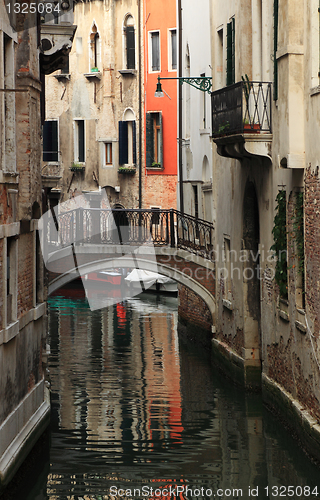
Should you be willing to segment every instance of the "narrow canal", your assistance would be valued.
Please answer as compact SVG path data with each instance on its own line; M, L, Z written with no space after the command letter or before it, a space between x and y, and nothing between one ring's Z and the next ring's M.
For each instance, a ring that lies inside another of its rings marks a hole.
M320 498L320 471L306 456L284 428L263 408L260 396L246 394L228 382L211 366L209 354L177 341L177 300L151 297L135 298L92 313L84 297L56 297L49 300L50 347L51 352L49 360L52 394L51 444L47 459L38 464L38 472L15 500L99 500L112 497L121 498L171 499L176 498L276 498Z

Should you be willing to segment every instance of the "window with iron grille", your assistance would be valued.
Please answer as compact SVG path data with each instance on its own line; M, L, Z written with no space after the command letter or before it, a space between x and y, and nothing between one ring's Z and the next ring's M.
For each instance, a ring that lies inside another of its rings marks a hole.
M227 70L226 81L226 85L231 85L235 83L235 20L233 17L227 25L227 65L226 63Z

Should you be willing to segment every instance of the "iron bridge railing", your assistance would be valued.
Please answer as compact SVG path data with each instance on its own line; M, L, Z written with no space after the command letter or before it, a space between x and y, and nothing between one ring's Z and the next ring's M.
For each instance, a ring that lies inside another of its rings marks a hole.
M270 82L255 82L247 80L213 91L211 95L212 103L212 137L215 138L236 134L251 133L272 133L271 109L272 85Z
M46 243L50 252L73 244L77 245L90 244L117 244L140 245L147 241L151 241L156 246L167 246L184 249L209 259L213 258L214 229L212 223L180 212L173 209L166 210L158 209L113 209L78 208L67 212L59 214L56 220L51 215L48 220L48 227L45 233Z

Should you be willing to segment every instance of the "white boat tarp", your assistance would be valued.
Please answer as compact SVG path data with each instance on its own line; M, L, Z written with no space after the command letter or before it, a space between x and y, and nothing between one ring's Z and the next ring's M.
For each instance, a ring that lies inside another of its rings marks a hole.
M124 279L129 283L139 283L143 281L145 288L150 288L153 284L158 283L163 284L168 283L172 283L175 281L170 278L154 272L139 269L135 269Z

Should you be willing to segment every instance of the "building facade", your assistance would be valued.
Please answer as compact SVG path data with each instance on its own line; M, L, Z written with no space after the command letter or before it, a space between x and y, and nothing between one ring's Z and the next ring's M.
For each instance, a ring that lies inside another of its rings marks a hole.
M210 92L199 90L186 83L182 87L182 111L181 115L182 125L182 135L181 142L182 162L184 166L183 186L184 212L211 222L215 222L214 205L212 190L212 155L211 132L211 105ZM180 56L182 60L182 77L212 77L211 66L210 15L210 2L206 0L201 1L201 4L186 0L182 0L181 5L181 16L182 38ZM197 15L201 11L201 16Z
M278 409L285 405L285 417L301 432L301 421L307 420L305 428L308 440L320 416L318 335L319 331L319 268L317 242L319 223L317 212L319 185L318 149L316 137L319 126L319 27L317 2L279 1L228 1L223 3L213 0L211 4L211 23L213 86L212 103L213 167L213 187L216 204L216 322L213 343L215 356L228 365L233 377L253 388L263 386L264 400ZM314 445L312 453L318 454Z
M46 384L47 328L44 277L37 226L45 202L41 172L41 97L43 93L42 75L59 67L69 50L75 28L69 20L56 36L54 51L45 42L45 22L42 30L36 13L21 14L9 10L13 4L0 3L0 12L0 172L1 213L0 226L0 260L1 264L0 329L0 493L12 478L49 423L50 417L49 393Z
M144 62L145 112L145 162L143 190L143 207L148 209L153 208L176 208L177 192L177 140L178 136L177 127L177 87L178 37L176 17L176 3L168 0L160 2L153 0L144 0ZM155 97L158 75L162 78L173 78L161 81L164 94L162 98Z
M77 2L74 7L74 17L77 28L74 44L66 67L46 78L46 120L44 128L43 165L46 171L55 173L62 178L56 189L50 193L62 202L79 194L95 191L105 187L110 205L114 207L137 208L139 204L139 196L142 154L141 141L143 126L140 116L143 105L143 84L140 70L143 60L143 55L140 49L141 40L140 29L140 0L128 0L120 2L112 0L105 2L98 0L90 2ZM91 202L91 206L99 206L99 200Z

